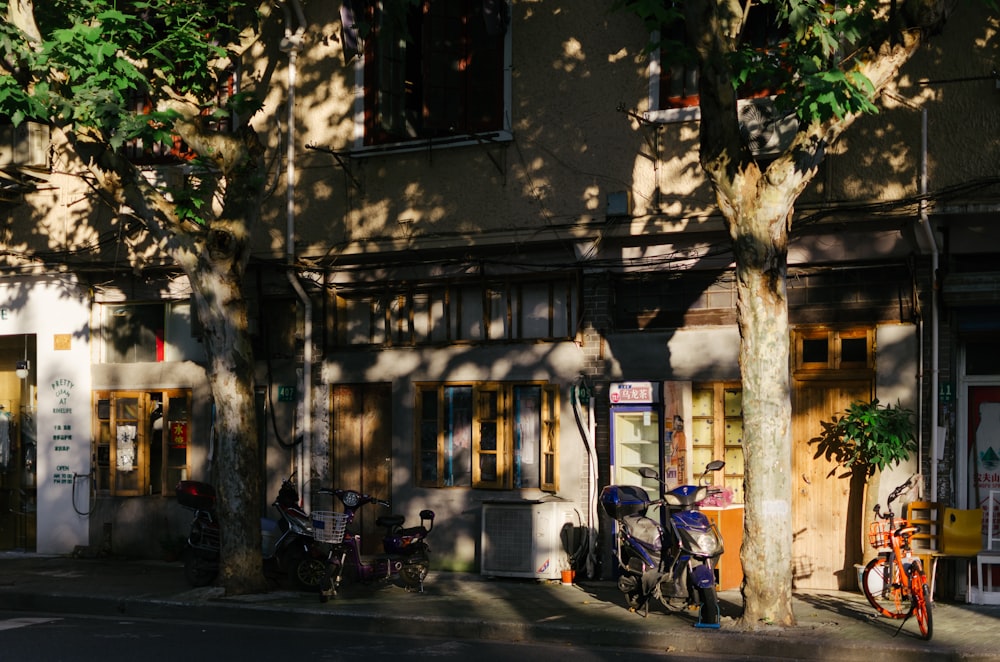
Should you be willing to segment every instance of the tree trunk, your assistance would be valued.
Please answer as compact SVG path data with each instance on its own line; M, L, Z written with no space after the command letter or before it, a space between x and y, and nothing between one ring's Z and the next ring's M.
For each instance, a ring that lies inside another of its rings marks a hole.
M227 596L265 591L266 584L262 571L263 566L259 510L260 476L254 390L254 363L247 325L247 311L240 278L234 274L216 271L207 266L193 276L198 314L204 330L204 340L209 358L208 377L215 404L213 431L215 436L214 479L217 489L222 542L219 578Z
M175 206L154 188L132 166L111 152L104 152L104 167L119 174L126 196L126 202L186 274L193 290L195 309L203 329L207 360L206 371L214 402L214 448L213 479L217 488L217 502L222 542L219 580L228 596L265 591L259 510L261 487L254 390L254 364L243 281L249 257L251 231L258 218L263 187L263 149L255 133L247 127L233 134L202 134L195 123L177 123L186 143L216 157L223 204L219 216L196 224L178 219Z
M246 127L234 136L203 135L196 132L182 134L188 144L197 144L198 138L220 142L216 149L202 147L203 152L219 155L223 177L220 186L224 192L224 203L220 215L209 223L195 254L180 252L176 255L192 283L198 315L202 324L209 363L207 373L215 404L214 430L216 446L214 472L217 485L222 545L219 577L227 596L265 591L260 524L261 469L259 460L254 389L255 365L250 337L243 279L249 258L251 231L258 218L263 187L263 149L255 132Z
M787 248L787 215L777 217L757 210L731 221L730 227L736 260L738 314L741 342L739 357L743 387L744 450L746 463L744 544L741 554L745 577L743 626L750 628L766 625L791 626L795 621L791 606L792 569L791 490L791 407L788 316L785 284Z

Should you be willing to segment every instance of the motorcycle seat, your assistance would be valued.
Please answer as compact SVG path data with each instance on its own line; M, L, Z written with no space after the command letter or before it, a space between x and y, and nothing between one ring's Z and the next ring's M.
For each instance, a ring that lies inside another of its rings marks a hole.
M414 536L422 536L427 534L427 529L421 525L401 529L397 532L401 537Z
M376 525L381 527L394 528L401 526L405 519L405 517L401 515L388 515L384 516L381 516L376 519Z

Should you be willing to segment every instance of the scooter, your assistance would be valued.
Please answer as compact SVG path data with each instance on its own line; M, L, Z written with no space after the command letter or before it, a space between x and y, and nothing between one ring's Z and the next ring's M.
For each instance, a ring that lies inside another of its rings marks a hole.
M696 628L720 628L720 619L714 566L724 550L722 538L717 528L698 508L698 504L710 495L710 489L704 480L707 475L724 467L724 461L716 460L708 464L698 485L682 485L664 493L662 499L650 500L646 490L637 486L608 485L602 490L600 501L603 509L617 524L615 555L619 565L618 587L625 595L630 610L648 615L650 598L657 598L670 612L679 609L675 604L698 607L699 615ZM655 470L645 466L640 471L641 476L659 481L662 491L664 484ZM659 522L645 515L650 506L660 506Z
M333 544L328 567L328 575L320 588L320 599L322 603L334 596L343 581L353 579L366 583L376 580L392 580L398 576L408 591L423 592L423 584L429 569L429 549L425 540L432 529L435 516L434 511L427 509L420 511L421 525L403 528L404 516L392 514L378 517L375 524L386 529L382 540L384 553L368 558L361 555L361 535L347 529L359 507L372 503L388 508L389 502L352 490L320 488L316 493L337 496L343 507L343 513L329 513L338 518L329 537L321 533L322 526L314 512L314 535Z
M298 588L316 590L326 573L329 548L318 543L313 537L311 517L300 508L298 492L290 477L284 479L273 505L281 517L277 521L261 517L262 549L266 569L273 568L286 575L291 583ZM215 489L211 484L197 481L180 481L175 489L179 505L193 511L184 557L185 579L194 587L205 586L214 581L218 572L220 541L220 529L215 505L216 499Z

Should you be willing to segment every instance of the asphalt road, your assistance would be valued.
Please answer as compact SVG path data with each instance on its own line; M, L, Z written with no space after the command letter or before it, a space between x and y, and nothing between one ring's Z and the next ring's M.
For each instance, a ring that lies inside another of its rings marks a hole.
M569 655L576 662L634 659L638 656L670 662L704 662L708 660L740 660L755 662L764 658L677 655L669 653L635 649L465 640L458 641L439 638L390 636L366 634L348 635L315 629L264 628L226 624L31 614L0 619L0 658L6 662L176 662L187 659L291 662L297 659L309 662L339 662L343 660L387 661L414 660L497 662L549 662Z

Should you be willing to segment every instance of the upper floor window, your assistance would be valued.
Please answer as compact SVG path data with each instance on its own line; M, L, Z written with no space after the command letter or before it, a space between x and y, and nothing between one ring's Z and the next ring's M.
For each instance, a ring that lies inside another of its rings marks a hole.
M616 329L626 331L677 328L694 325L710 325L731 324L735 322L736 288L730 273L719 274L711 271L690 270L673 272L667 274L655 273L620 276L614 280L614 317Z
M509 66L510 56L509 7L506 0L424 0L413 3L390 3L380 0L345 0L345 21L355 21L355 25L345 25L345 32L357 33L363 41L363 147L405 144L415 142L447 143L486 136L497 138L509 136Z
M101 326L100 333L103 363L137 363L204 359L204 349L193 336L195 322L189 301L134 303L101 303Z
M340 345L385 345L402 346L456 342L482 342L527 339L564 339L572 336L579 307L575 280L537 281L510 280L453 284L407 290L342 292L337 294L330 327L335 331L334 343Z
M697 63L692 56L688 59L672 57L671 45L684 44L687 40L682 23L677 23L663 30L659 36L660 47L651 54L649 73L649 108L648 119L661 122L682 121L699 118L699 76ZM776 49L787 34L787 27L778 22L776 9L770 4L751 3L741 37L742 41L765 57ZM774 94L773 81L763 80L748 81L739 91L740 98L747 99Z

